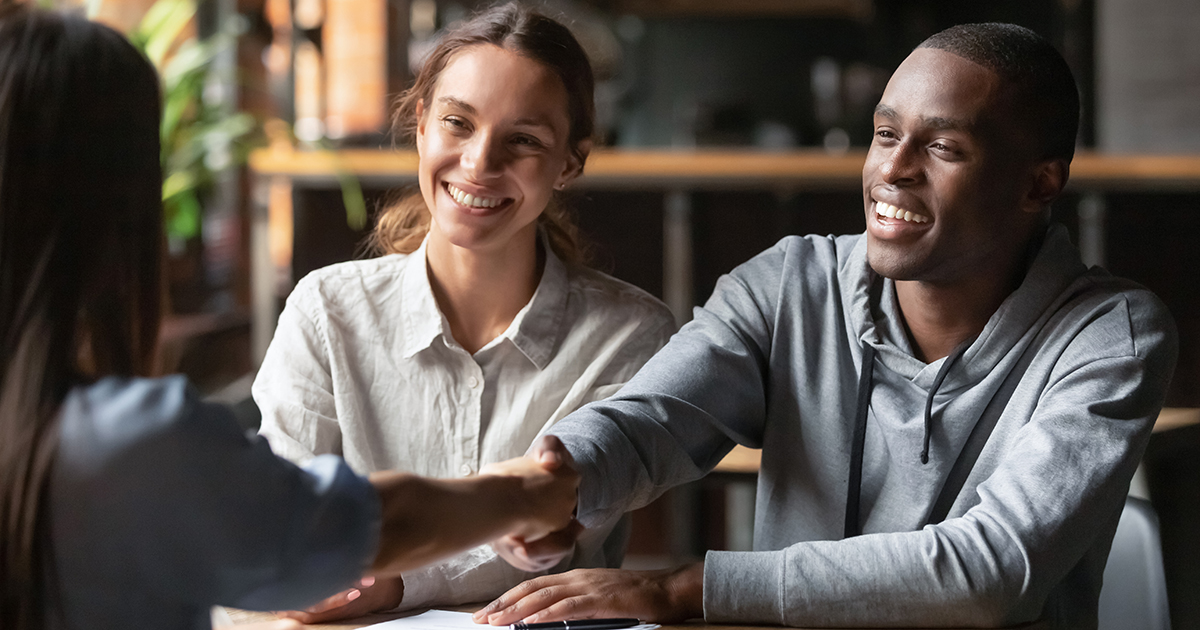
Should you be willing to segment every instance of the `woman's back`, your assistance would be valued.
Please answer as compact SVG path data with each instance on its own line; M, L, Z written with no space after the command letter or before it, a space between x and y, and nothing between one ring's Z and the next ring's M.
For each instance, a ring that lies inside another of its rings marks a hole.
M369 483L351 472L341 460L331 457L315 460L302 470L274 456L263 439L247 439L226 408L201 402L182 376L157 379L108 378L70 390L61 408L59 445L49 490L53 557L52 572L65 628L207 627L209 606L216 603L259 609L281 609L309 603L359 578L374 557L379 506Z

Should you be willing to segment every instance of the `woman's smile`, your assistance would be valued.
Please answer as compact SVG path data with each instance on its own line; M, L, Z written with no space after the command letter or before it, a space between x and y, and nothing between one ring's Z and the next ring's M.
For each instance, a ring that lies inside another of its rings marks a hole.
M553 196L555 186L577 170L569 148L570 125L565 88L556 75L537 61L493 45L479 44L456 53L445 66L428 103L422 102L418 112L417 144L420 156L419 175L420 187L432 216L430 237L467 250L499 252L514 247L532 252L537 220Z

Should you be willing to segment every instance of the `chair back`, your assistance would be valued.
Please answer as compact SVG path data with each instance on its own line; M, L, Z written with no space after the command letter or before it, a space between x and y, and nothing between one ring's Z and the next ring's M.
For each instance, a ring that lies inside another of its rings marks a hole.
M1157 518L1148 501L1134 497L1127 497L1106 565L1099 605L1099 630L1170 630L1170 623L1165 579Z

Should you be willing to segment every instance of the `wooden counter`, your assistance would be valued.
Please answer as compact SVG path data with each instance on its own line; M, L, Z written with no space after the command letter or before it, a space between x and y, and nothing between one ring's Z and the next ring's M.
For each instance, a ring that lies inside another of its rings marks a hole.
M761 450L736 445L715 468L713 472L739 474L757 474L761 464ZM1200 425L1200 408L1164 408L1158 417L1153 428L1153 432L1158 433L1187 426Z
M842 190L859 188L865 150L857 150L835 156L819 150L800 150L777 152L722 150L604 150L594 151L577 186L589 188L758 188L774 186ZM358 149L334 152L263 149L250 154L250 168L256 175L285 177L312 185L336 186L338 172L352 174L369 183L380 185L400 185L416 181L417 154L410 150L391 151ZM1114 190L1141 189L1171 189L1200 190L1200 155L1105 155L1083 151L1073 161L1070 180L1072 188Z

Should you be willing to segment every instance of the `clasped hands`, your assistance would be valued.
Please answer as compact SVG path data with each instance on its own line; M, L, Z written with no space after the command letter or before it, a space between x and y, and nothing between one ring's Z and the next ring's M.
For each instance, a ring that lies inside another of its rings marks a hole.
M526 571L540 571L554 566L573 551L575 540L584 528L573 518L576 494L579 478L569 453L559 440L552 436L544 436L525 456L483 466L478 477L500 477L517 478L521 481L512 496L517 516L506 534L491 544L497 553L514 566ZM355 587L339 593L301 611L280 611L277 615L307 624L357 617L374 612L389 610L400 605L405 592L402 577L368 577L362 579Z

